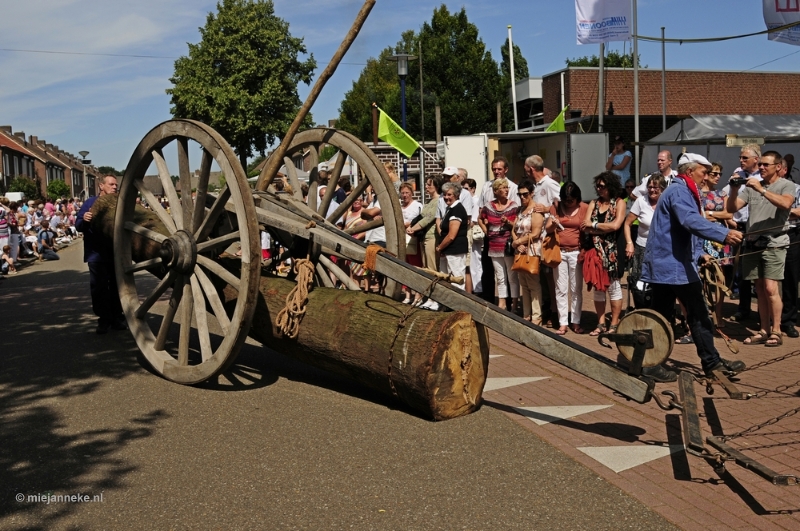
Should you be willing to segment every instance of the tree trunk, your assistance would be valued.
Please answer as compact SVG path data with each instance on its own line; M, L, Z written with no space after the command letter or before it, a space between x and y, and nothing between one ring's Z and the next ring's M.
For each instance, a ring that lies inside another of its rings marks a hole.
M465 312L433 312L410 307L380 295L315 287L309 294L305 313L296 339L282 338L277 331L275 321L295 283L279 277L261 276L260 293L249 335L277 351L323 369L345 376L382 393L393 396L425 416L438 421L471 413L479 407L488 369L488 331ZM112 235L117 196L105 196L98 199L93 208L93 225L108 235ZM133 238L134 256L137 261L156 256L159 246L151 241ZM136 223L166 234L159 220L149 210L136 208ZM224 300L230 304L239 293L229 286L223 293ZM235 263L228 266L233 273Z

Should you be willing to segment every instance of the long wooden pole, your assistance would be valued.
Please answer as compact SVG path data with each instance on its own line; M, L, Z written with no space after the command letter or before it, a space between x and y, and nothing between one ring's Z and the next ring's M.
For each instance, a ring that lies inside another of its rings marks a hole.
M288 148L302 123L328 80L332 76L341 60L358 35L376 0L366 0L348 33L329 63L318 78L300 110L281 142L270 158L262 171L256 184L256 190L265 191L273 180L282 164Z

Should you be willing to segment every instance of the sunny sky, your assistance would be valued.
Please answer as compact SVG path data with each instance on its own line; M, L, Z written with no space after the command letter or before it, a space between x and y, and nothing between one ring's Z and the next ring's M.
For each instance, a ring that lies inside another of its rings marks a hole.
M199 31L209 11L215 10L215 0L25 0L0 0L0 124L40 137L73 154L87 149L94 164L124 169L135 146L151 128L170 117L167 90L175 59L187 53L186 42L199 42ZM531 75L537 77L563 68L565 58L598 53L597 45L576 45L574 0L496 0L491 2L441 2L417 0L378 0L357 40L311 110L316 123L324 124L338 115L339 104L368 59L399 40L402 30L417 29L430 19L434 8L443 3L453 12L465 6L469 20L478 26L482 39L498 63L508 24L513 24L513 38L527 60ZM659 37L663 25L668 38L692 38L726 36L763 31L762 0L638 0L639 35ZM768 41L766 35L710 44L667 45L667 68L748 71L797 71L800 66L800 47ZM304 38L321 71L338 46L362 4L361 0L275 0L276 14L289 22L292 35ZM661 44L643 42L639 44L642 64L661 69ZM304 99L310 89L301 85L300 96ZM611 49L622 50L623 43L611 43Z

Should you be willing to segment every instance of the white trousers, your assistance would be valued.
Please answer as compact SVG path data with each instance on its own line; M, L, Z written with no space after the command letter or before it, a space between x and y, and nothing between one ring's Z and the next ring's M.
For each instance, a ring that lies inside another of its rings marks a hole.
M583 284L583 265L577 262L579 251L565 252L561 251L561 263L553 271L557 309L558 313L560 326L568 326L570 315L572 324L580 324L582 314Z
M608 300L613 301L618 300L622 300L622 293L620 280L616 279L611 281L609 286L606 292L598 291L594 291L593 300L599 302L606 302L606 294L608 294Z
M440 260L440 266L439 271L457 277L463 277L465 276L468 254L447 255L441 255ZM465 288L464 284L451 283L455 287L464 290Z
M473 293L479 293L483 291L481 278L483 273L481 259L483 247L483 240L473 241L470 254L470 266L473 288Z
M510 285L511 297L517 299L520 295L520 290L517 272L511 270L513 263L513 256L504 256L500 257L491 257L495 275L495 280L498 296L501 299L508 297L508 290L506 286L506 280L508 277L508 284Z

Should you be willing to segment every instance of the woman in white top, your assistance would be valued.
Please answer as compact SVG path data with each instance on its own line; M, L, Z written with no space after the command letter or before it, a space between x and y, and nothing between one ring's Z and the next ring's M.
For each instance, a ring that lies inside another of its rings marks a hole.
M405 182L399 186L402 213L405 229L408 229L411 225L421 213L422 209L421 203L413 199L413 188L409 183ZM419 249L419 242L416 236L410 236L410 240L407 236L406 262L417 267L422 267L422 256ZM412 292L414 294L414 303L421 303L421 295L413 292L404 286L405 298L403 302L407 304L411 303Z
M636 287L641 275L641 269L643 257L656 204L666 186L666 179L660 174L652 175L647 185L647 195L636 199L631 207L624 224L623 228L626 244L626 255L629 261L628 286ZM633 241L631 233L631 225L638 220L638 230L635 242Z

